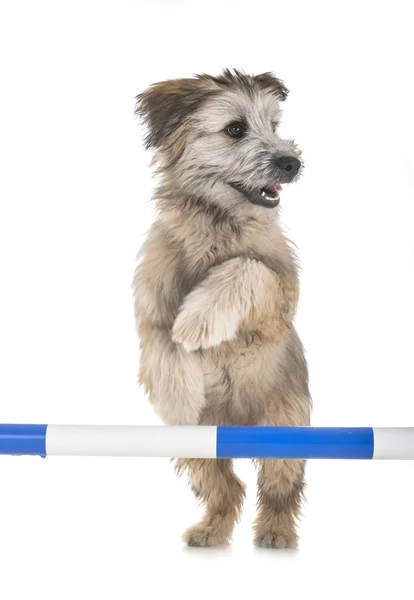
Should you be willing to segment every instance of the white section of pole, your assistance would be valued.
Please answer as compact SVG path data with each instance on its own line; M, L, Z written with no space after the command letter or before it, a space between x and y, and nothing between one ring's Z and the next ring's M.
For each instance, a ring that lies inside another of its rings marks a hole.
M46 455L89 456L112 456L190 458L216 458L216 450L217 428L212 426L190 426L186 427L162 426L117 426L95 425L48 425L46 435Z
M414 459L414 428L377 428L373 427L374 437L374 453L373 458L376 459L407 460Z

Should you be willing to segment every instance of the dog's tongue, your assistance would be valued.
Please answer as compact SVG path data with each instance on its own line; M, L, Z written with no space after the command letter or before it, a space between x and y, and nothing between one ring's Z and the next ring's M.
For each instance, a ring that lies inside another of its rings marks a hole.
M268 186L264 189L269 192L274 193L278 192L282 190L282 188L281 184L273 184Z

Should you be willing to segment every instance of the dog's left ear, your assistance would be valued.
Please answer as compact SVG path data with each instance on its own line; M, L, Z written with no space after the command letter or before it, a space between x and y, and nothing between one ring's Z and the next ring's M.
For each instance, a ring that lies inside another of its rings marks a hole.
M256 80L263 89L267 89L277 96L279 100L285 101L289 93L289 91L285 85L283 81L278 78L271 72L267 72L259 75L255 77Z
M153 84L136 98L135 114L141 117L147 127L145 142L147 148L158 148L165 140L183 121L187 117L196 110L209 94L201 80L193 79L179 79L177 80L169 80Z

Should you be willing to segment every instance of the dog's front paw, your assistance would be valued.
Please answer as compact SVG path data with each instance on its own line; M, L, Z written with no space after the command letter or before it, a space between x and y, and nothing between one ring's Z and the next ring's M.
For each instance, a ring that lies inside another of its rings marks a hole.
M206 314L198 313L183 310L178 315L175 321L172 331L172 340L176 343L180 343L187 352L195 351L201 348L206 349L216 346L225 341L228 341L236 337L239 323L229 316L222 315L216 316L208 312Z
M191 323L188 319L184 319L180 314L174 324L172 331L172 342L181 344L186 351L189 352L198 350L205 342L204 336L199 323L195 322Z

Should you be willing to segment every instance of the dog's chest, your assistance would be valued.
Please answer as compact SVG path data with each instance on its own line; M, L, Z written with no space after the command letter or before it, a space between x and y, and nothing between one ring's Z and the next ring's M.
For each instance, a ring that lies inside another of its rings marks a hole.
M186 295L205 278L209 269L232 258L241 256L259 259L270 268L276 271L285 269L290 260L290 256L286 251L285 241L278 228L272 225L254 222L248 222L241 224L237 231L233 228L202 228L196 223L186 221L185 228L181 227L176 232L174 243L163 248L157 258L163 266L160 270L153 265L153 274L159 273L162 283L158 289L158 297L169 315L168 320L173 320Z
M203 278L210 267L221 264L225 261L238 256L253 257L274 265L279 263L284 253L284 247L280 244L276 229L266 224L260 224L256 222L241 223L238 228L225 228L218 230L213 229L203 230L198 227L188 228L187 234L183 239L184 264L186 277L195 285Z

